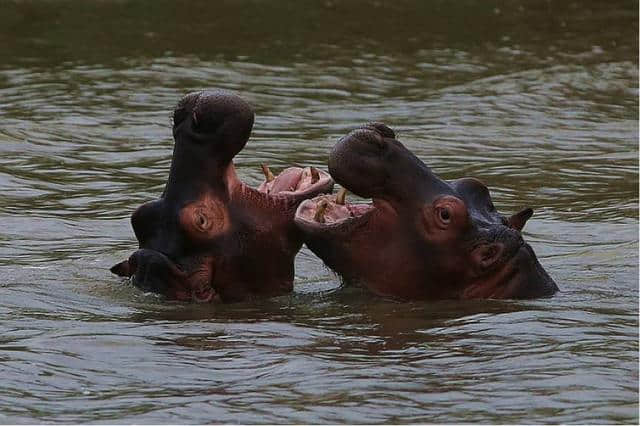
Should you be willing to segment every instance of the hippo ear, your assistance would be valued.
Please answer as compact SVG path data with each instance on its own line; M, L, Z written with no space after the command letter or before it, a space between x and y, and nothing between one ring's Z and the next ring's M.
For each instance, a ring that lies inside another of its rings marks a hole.
M527 221L531 218L533 214L533 210L530 208L526 208L513 215L507 220L510 227L520 231L523 229Z
M131 268L128 260L126 260L119 263L118 263L111 268L110 269L111 272L119 276L124 277L130 277L132 274Z

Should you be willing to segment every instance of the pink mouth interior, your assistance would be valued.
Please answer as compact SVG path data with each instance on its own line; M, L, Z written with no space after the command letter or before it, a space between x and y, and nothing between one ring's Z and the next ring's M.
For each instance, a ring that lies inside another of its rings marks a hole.
M348 203L340 204L336 203L336 194L332 195L322 195L306 201L301 204L296 214L297 217L315 225L330 225L342 222L361 216L375 208L370 204L352 204Z
M267 178L257 189L261 192L271 195L286 193L296 193L303 192L319 185L324 185L331 180L329 174L320 170L310 167L303 168L297 167L291 167L284 170L270 181Z

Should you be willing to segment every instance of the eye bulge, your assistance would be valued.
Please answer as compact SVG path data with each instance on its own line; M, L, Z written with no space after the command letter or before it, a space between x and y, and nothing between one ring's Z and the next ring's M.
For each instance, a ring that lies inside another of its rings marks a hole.
M451 220L451 213L449 208L447 207L443 207L438 209L438 214L441 221L446 224L449 224Z

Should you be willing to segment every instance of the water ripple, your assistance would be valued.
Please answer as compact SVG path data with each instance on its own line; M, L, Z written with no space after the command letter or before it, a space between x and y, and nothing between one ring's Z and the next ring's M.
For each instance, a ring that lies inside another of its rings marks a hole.
M262 15L242 2L216 4L216 18L198 12L209 7L200 2L177 11L157 1L152 14L144 1L139 5L146 19L124 20L110 3L74 4L64 15L46 4L10 3L0 18L0 41L7 49L0 70L0 316L1 422L221 423L638 423L638 83L637 12L594 2L535 4L504 3L493 9L474 1L461 5L361 2L326 2L316 7L271 4ZM361 289L340 286L340 281L305 247L296 258L296 288L293 294L265 301L218 306L171 303L112 277L107 269L137 247L128 218L140 203L159 197L166 180L172 152L171 113L181 95L204 87L235 91L255 106L256 120L250 142L235 160L240 177L253 186L261 181L260 163L269 163L274 170L301 164L325 168L329 150L340 137L366 121L384 121L394 128L400 140L446 180L475 175L489 186L497 208L507 214L529 205L537 212L523 233L562 290L555 298L533 301L497 301L402 303L376 298ZM104 22L117 23L132 50L117 41L104 46ZM208 31L239 24L246 37L222 31L213 42ZM264 23L286 15L288 21L261 31ZM371 24L384 16L385 30L371 32ZM442 12L467 28L442 24Z

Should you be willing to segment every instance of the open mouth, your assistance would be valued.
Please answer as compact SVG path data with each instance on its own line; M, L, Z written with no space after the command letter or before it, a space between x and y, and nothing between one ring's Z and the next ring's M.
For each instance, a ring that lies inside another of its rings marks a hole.
M333 184L333 180L329 174L314 167L291 167L284 170L275 177L268 166L263 164L261 167L262 171L265 176L265 181L256 189L259 191L268 195L299 195L315 191L321 188L329 187Z
M376 209L375 202L367 204L346 203L346 190L342 189L335 195L322 195L302 202L298 208L295 215L295 219L298 224L308 229L314 229L339 228L347 225L366 222L368 218Z

